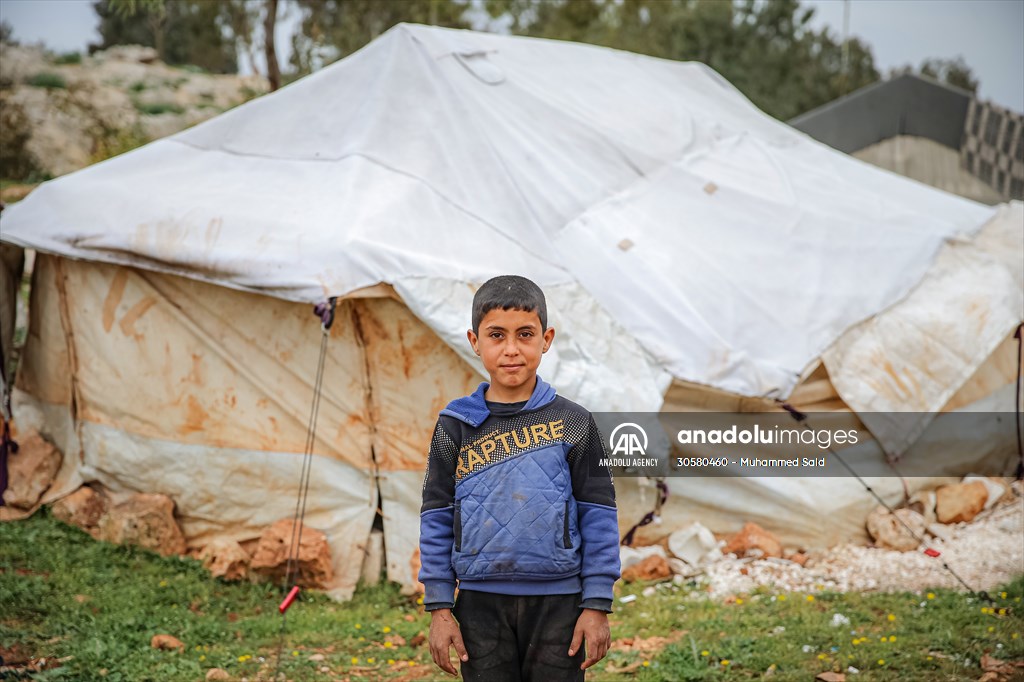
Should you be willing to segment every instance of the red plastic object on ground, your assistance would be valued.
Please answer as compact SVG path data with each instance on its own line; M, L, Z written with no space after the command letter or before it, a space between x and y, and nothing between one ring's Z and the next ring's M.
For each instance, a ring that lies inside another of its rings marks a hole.
M937 550L930 548L924 549L924 554L930 557L939 557L941 553Z
M279 606L279 611L282 615L292 605L300 590L299 586L294 586Z

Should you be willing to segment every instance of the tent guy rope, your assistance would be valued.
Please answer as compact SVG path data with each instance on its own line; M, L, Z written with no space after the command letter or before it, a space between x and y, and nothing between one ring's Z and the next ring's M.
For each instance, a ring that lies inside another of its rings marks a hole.
M308 497L314 443L322 389L327 343L335 316L337 297L332 297L315 305L314 312L321 320L321 340L317 366L313 388L313 396L309 418L296 504L289 544L285 574L281 587L289 590L278 609L281 616L274 673L274 680L278 675L287 624L287 611L298 596L300 589L297 583L299 564L299 553Z

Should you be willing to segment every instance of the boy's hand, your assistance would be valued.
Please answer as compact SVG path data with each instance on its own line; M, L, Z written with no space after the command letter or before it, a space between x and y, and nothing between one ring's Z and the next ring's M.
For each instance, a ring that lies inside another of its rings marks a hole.
M604 658L610 646L610 630L606 612L592 609L584 609L577 621L568 653L572 657L578 650L585 638L588 656L580 668L585 670Z
M438 609L431 612L432 618L429 633L429 643L431 654L435 663L443 670L454 676L458 676L458 673L450 660L450 648L453 644L459 657L464 663L469 658L463 642L460 629L453 616L450 609Z

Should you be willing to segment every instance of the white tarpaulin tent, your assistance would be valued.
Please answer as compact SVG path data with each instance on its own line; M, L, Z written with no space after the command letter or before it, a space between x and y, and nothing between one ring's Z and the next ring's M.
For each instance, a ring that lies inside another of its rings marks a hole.
M288 516L288 498L312 379L318 329L305 303L346 295L328 370L312 525L332 528L332 542L363 542L381 488L390 577L408 584L414 569L415 517L430 422L445 398L476 383L465 335L473 287L495 274L514 272L532 277L547 290L559 338L541 371L560 391L595 410L659 410L671 385L696 385L737 396L785 398L823 362L843 402L855 412L902 409L934 414L991 357L1023 317L1021 204L994 209L923 186L847 157L766 116L709 68L570 43L400 25L349 58L182 133L45 184L3 215L3 240L44 252L36 277L49 306L34 315L21 386L66 451L82 454L66 484L92 478L116 488L166 492L176 499L191 543L222 533L246 538L264 521ZM906 450L905 436L868 423L888 451ZM338 557L339 595L349 590L359 562ZM953 335L945 332L961 314L977 323ZM890 375L908 391L881 391ZM938 365L913 350L928 347Z

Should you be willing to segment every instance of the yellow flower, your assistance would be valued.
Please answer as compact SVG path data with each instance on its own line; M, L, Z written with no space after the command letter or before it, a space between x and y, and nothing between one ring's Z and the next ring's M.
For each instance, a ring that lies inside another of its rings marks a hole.
M879 659L877 662L878 665L885 665L885 660L883 659Z
M933 660L933 656L930 655L926 657L926 660L930 661Z
M931 600L935 599L935 594L931 592L930 592L926 594L927 599Z
M244 663L246 659L247 658L243 655L241 656L239 656L237 660Z
M889 642L894 642L896 641L896 637L897 636L893 635L889 637Z
M416 663L412 660L408 661L408 663L409 666L414 666L415 664Z
M354 626L355 629L361 629L362 627L363 626L359 623L356 623Z
M1008 592L1004 591L1000 593L1000 597L1005 600L1006 598L1007 600L1007 593Z
M367 659L367 663L371 664L375 663L375 658L371 658L373 657Z
M393 659L388 659L387 664L389 665L393 665L395 664L395 660Z
M382 632L386 634L390 632L391 632L391 628L389 626L385 626L382 628Z
M206 658L206 656L204 655L200 655L199 659L198 659L200 662L205 660Z
M896 618L895 614L889 614L887 617L887 619L891 622L896 620Z
M705 657L709 656L709 652L710 653L708 650L704 650L701 652L701 656Z
M357 657L352 657L349 661L353 664L357 664L359 660Z
M887 640L888 639L884 636L883 636L879 638L880 643L881 642L886 642Z
M650 662L646 660L642 663L643 668L644 667L648 667L650 666Z
M820 660L824 660L828 657L823 653L820 653L817 657Z
M743 599L741 598L737 598L735 603L738 605L742 605L743 603Z
M1012 633L1011 635L1011 639L1015 640L1018 639L1019 635L1018 633Z
M724 659L720 662L722 666L728 666L730 663L731 662L727 659Z
M294 656L298 656L299 654L299 652L297 650L293 650L291 655Z
M988 627L988 632L994 632L995 628L993 626L989 626L991 627Z
M421 605L423 605L424 601L424 600L423 596L420 596L417 600L416 604ZM410 661L410 665L414 665L412 661Z
M384 643L384 647L387 648L391 648L392 646L392 642L389 641Z
M364 636L360 636L358 639L359 642L365 641L365 637Z
M998 615L1002 616L1006 614L1006 609L1004 608L1000 608L998 611Z
M807 601L809 602L813 602L815 598L814 597L813 595L807 595L806 600Z
M852 645L856 646L860 644L859 639L855 638L852 641Z
M781 594L776 598L780 601L784 601L786 600L786 596L785 594Z
M167 587L168 585L168 581L164 580L161 580L159 583L159 587Z

